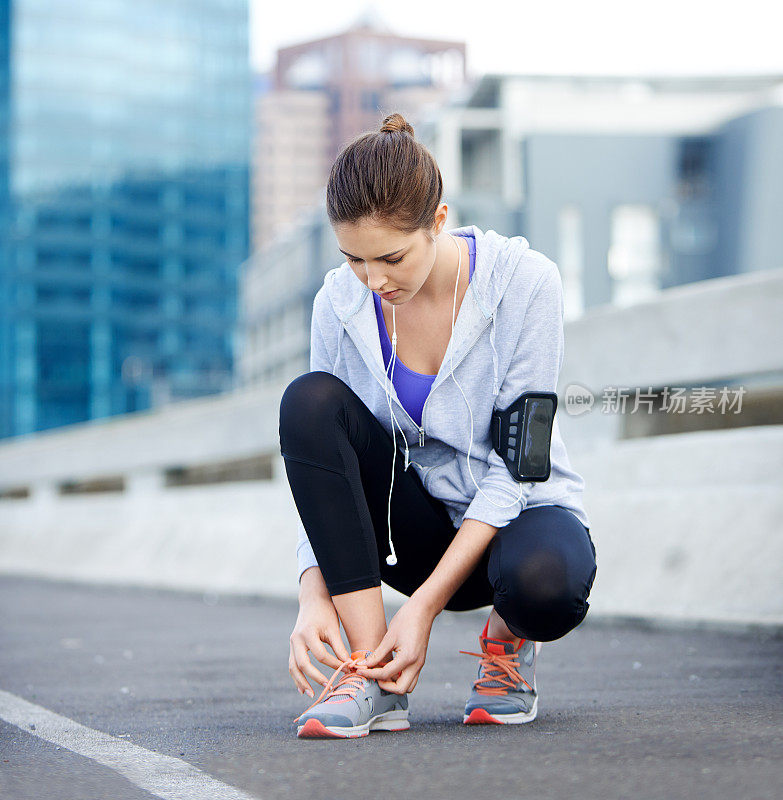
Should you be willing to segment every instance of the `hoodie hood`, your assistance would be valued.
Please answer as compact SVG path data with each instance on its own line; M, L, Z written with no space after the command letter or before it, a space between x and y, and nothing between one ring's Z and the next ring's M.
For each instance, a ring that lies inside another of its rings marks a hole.
M432 388L433 389L447 376L452 357L455 363L459 362L472 343L476 334L491 320L490 339L493 352L493 394L498 392L498 360L495 348L495 312L514 273L529 245L528 240L522 236L505 237L492 230L484 232L474 224L445 230L451 235L474 235L476 242L476 259L474 272L459 311L452 336ZM347 332L364 355L368 365L375 372L378 379L385 382L386 372L379 338L371 290L357 278L347 261L339 267L328 272L324 282L331 305L342 324L338 336L337 356L332 369L335 374L339 365L343 335ZM466 302L469 294L474 302Z

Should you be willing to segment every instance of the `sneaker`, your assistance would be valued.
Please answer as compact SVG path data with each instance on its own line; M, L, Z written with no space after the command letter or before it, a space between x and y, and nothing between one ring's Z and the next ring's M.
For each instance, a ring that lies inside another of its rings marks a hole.
M473 690L466 704L463 717L463 724L477 724L488 723L511 724L532 722L537 715L538 697L535 676L536 659L542 647L542 643L523 638L515 648L513 642L488 637L489 618L479 638L482 653L463 651L458 652L481 657L478 676L473 685Z
M402 695L384 690L378 684L377 680L359 675L356 670L355 663L369 656L372 651L353 651L349 660L345 661L335 671L317 699L293 722L300 722L297 731L298 738L353 738L367 736L371 730L399 731L409 729L407 693ZM347 672L338 682L332 685L338 674L347 667Z

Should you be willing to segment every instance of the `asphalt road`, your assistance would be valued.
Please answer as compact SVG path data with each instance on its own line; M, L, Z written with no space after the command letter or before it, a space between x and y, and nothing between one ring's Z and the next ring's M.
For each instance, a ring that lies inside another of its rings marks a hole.
M479 660L457 650L478 650L478 634L489 610L443 614L435 621L426 664L410 700L410 730L397 733L377 732L356 740L298 740L293 719L312 702L296 692L287 670L288 638L296 617L296 602L263 598L82 585L0 575L0 799L5 800L133 800L156 797L202 800L269 798L349 799L371 796L447 798L727 798L747 800L783 798L783 634L768 629L750 632L675 629L588 618L564 639L545 644L538 661L539 715L532 724L511 726L464 726L460 720Z

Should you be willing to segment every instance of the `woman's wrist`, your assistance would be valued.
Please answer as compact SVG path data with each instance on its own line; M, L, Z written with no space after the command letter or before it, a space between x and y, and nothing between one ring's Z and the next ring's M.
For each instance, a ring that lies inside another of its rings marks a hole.
M436 567L424 583L412 595L434 618L444 610L451 598L475 568L495 535L498 529L486 523L468 517L463 522L449 546Z
M300 578L299 598L300 602L312 599L331 599L321 571L317 565L306 569L302 574Z
M430 588L425 581L411 596L410 599L420 606L430 615L433 620L439 615L445 606L447 600L443 600L441 596Z

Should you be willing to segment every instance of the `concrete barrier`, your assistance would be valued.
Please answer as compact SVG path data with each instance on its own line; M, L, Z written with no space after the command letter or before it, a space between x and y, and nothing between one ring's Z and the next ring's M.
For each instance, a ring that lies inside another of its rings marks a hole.
M0 572L163 587L290 596L297 595L295 550L297 514L279 453L277 412L284 385L183 402L154 411L86 423L0 443ZM590 600L592 615L710 623L783 624L783 425L761 425L622 439L617 417L594 412L578 417L559 416L572 464L586 479L585 497L599 567ZM783 370L783 353L776 334L782 321L783 275L782 271L723 279L664 292L658 301L631 308L598 310L566 326L567 354L559 386L578 381L596 392L606 384L634 386L741 376L770 380ZM177 471L221 465L266 455L272 468L268 478L177 486ZM67 484L82 480L117 491L67 492ZM386 601L399 604L405 598L384 586ZM671 349L669 358L650 337L656 335Z
M591 517L591 535L596 545L598 569L590 600L595 615L633 616L659 620L783 624L783 426L760 426L730 430L706 431L629 440L572 452L571 459L586 480L585 501Z

